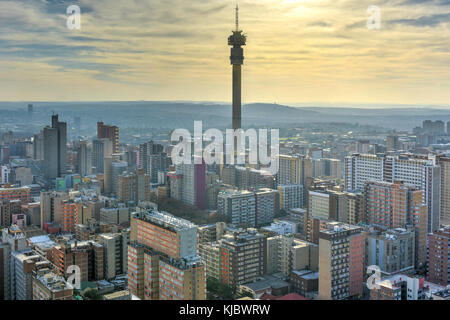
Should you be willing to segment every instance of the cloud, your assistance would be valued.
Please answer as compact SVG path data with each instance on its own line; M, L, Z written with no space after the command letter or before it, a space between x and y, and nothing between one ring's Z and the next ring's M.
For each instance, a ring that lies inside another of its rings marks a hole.
M434 27L440 24L445 23L449 23L450 19L450 13L445 13L443 14L437 14L426 16L421 16L417 18L411 19L404 19L390 20L389 23L392 24L401 24L413 26L418 27Z
M212 0L16 0L0 1L0 83L6 83L9 77L20 91L2 90L0 100L12 99L10 95L23 95L21 99L55 100L53 86L63 91L57 96L91 100L116 98L126 100L157 99L230 100L230 68L227 38L234 25L234 1ZM421 92L431 92L430 99L439 102L450 100L449 57L450 0L255 0L241 0L241 26L248 35L244 68L244 101L290 101L346 98L350 101L365 99L372 101L383 99L408 103L421 101L426 95ZM66 7L72 4L80 5L82 15L81 30L67 30L66 25ZM378 30L367 30L368 5L380 6L382 14L382 28ZM36 79L44 83L48 89L35 90ZM73 80L74 85L61 86ZM418 87L422 80L426 85ZM442 88L436 95L436 87Z

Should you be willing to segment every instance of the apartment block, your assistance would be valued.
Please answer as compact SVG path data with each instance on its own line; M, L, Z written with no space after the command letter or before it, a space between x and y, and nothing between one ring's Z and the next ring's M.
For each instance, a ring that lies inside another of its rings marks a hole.
M404 272L409 272L414 271L415 261L415 232L412 226L407 229L403 228L398 228L384 231L378 230L374 230L366 235L366 248L365 252L366 258L366 266L377 265L384 276Z
M450 226L447 225L442 227L438 230L433 233L428 235L428 277L429 281L440 284L446 286L450 284Z
M319 249L317 245L309 242L294 238L294 235L281 235L267 238L267 249L266 268L267 274L271 274L281 272L288 278L293 270L299 270L308 269L312 271L318 271L318 255Z
M440 219L442 225L450 225L450 157L439 157L438 160L441 167L441 208Z
M106 280L113 279L119 275L126 274L127 270L128 252L128 246L130 242L129 235L129 230L124 230L120 233L116 233L104 234L99 235L99 243L103 245L104 251L104 276Z
M379 182L370 182L366 183L364 192L365 198L365 213L368 223L388 228L389 229L404 228L408 225L413 225L415 229L415 268L424 267L426 260L427 208L422 202L422 197L423 191L411 186L407 185L400 181L393 182L395 183Z
M21 187L19 188L0 188L0 201L5 200L10 200L8 201L16 200L20 200L22 204L27 204L30 202L31 196L30 197L31 189L28 187Z
M404 154L397 156L385 156L358 154L354 154L345 158L345 186L347 190L358 191L364 190L364 185L368 182L384 182L393 183L396 181L403 181L405 184L413 186L419 190L423 190L422 197L422 201L427 207L428 213L427 232L431 232L439 228L440 224L441 206L441 168L435 156L423 156L408 154Z
M305 202L306 196L304 186L296 184L290 185L278 185L278 189L280 200L279 199L280 209L287 210L294 208L305 208Z
M361 233L362 229L358 227L336 222L328 224L330 228L320 232L319 245L319 300L341 300L362 295L363 286L364 264L364 239Z
M246 227L256 227L256 202L255 195L252 191L242 190L239 191L235 190L224 190L218 194L218 214L228 217L230 223L236 226L245 228Z
M206 267L208 277L214 277L221 282L231 286L234 286L255 281L261 276L266 273L266 263L265 263L267 251L266 237L252 229L245 230L241 229L237 229L233 231L229 229L226 235L220 240L216 242L199 244L199 254L202 261L208 266Z
M197 226L189 221L175 217L170 214L149 210L133 213L131 227L130 244L128 248L128 286L130 293L140 299L149 300L206 300L206 277L205 266L197 255Z
M73 292L73 288L63 277L59 276L54 273L49 269L37 272L33 272L32 285L33 288L32 293L33 293L32 300L72 300Z
M75 241L66 243L53 247L53 254L52 252L53 261L52 261L56 268L56 273L61 276L66 276L66 273L69 266L74 265L78 266L80 268L81 276L81 281L104 280L104 247L99 243L91 241L80 241L82 242Z
M277 190L270 189L266 188L261 188L255 192L255 225L258 227L269 224L273 221L279 210L279 194Z

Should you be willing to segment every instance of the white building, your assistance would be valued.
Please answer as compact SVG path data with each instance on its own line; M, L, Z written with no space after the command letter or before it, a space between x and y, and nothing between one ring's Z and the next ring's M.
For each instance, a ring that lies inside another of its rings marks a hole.
M432 232L440 227L440 222L441 167L437 165L435 157L431 156L427 157L419 156L408 154L397 156L384 156L360 154L355 154L345 158L345 186L347 190L363 190L365 182L369 181L378 182L388 182L392 183L398 180L402 181L407 185L413 186L424 191L423 196L423 203L427 205L428 209L428 232Z
M238 190L226 190L218 193L218 214L226 215L230 220L231 224L241 227L256 227L256 203L255 194L252 192L244 190L236 191Z
M278 190L280 197L280 209L288 210L294 208L303 208L305 205L305 199L306 199L305 195L304 186L299 184L294 184L290 185L279 185Z
M284 221L276 221L278 222L274 222L269 226L263 227L262 229L273 232L275 232L280 235L292 234L297 232L296 231L297 226L294 222Z
M275 216L279 209L279 194L277 190L270 189L266 188L262 188L255 192L255 200L256 220L255 222L256 226L260 226L268 224L273 222Z

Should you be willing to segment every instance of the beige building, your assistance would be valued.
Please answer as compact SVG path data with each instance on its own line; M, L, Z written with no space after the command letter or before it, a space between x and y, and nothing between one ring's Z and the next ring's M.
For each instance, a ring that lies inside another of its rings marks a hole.
M130 243L129 234L129 230L124 230L120 233L104 234L99 235L99 242L103 245L104 249L104 275L105 279L114 279L116 276L127 273L127 258L128 244Z
M440 223L443 225L450 225L450 158L446 157L439 158L439 162L441 166L441 206Z
M145 173L143 169L137 169L137 173L124 173L118 176L118 198L119 202L125 203L132 202L138 203L140 201L150 201L150 176Z
M329 223L329 228L320 232L319 241L319 292L318 296L319 300L341 300L346 299L352 296L358 296L362 295L364 270L364 238L361 233L361 228L338 222Z
M131 222L131 241L128 247L128 288L131 294L145 300L206 300L206 287L205 266L197 255L197 226L189 221L168 214L149 210L134 213Z
M41 211L41 222L40 224L42 229L45 222L53 222L62 223L63 211L63 201L68 200L70 196L66 193L62 192L48 191L50 192L42 192L40 197L41 203L40 207Z
M281 235L279 236L271 237L267 239L267 256L266 260L267 266L267 274L271 274L280 272L287 276L294 270L298 270L307 269L317 271L318 269L318 246L309 242L294 238L293 235Z

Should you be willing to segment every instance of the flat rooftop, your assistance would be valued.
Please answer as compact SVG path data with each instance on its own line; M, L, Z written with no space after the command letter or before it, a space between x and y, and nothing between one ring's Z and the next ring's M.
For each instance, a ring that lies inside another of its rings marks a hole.
M152 211L148 211L143 213L143 219L150 222L167 227L170 227L178 231L181 230L185 230L195 228L198 226L188 220L176 217L168 213L164 212L159 212L154 210Z

